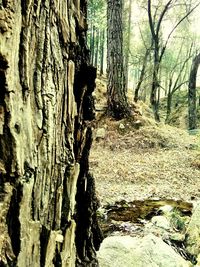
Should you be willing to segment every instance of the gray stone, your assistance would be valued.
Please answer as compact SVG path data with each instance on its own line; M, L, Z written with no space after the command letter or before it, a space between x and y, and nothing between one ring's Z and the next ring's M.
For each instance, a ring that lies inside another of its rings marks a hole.
M196 135L200 134L200 129L191 129L193 130L188 130L188 133L191 135Z
M200 217L200 202L199 202L194 209L194 211L191 217L189 224L187 228L186 235L186 248L189 253L195 256L196 256L199 254L200 254Z
M172 235L171 233L169 237L170 239L171 240L181 242L183 242L185 239L185 235L180 233L172 233Z
M167 214L171 212L172 212L173 208L171 205L167 205L160 207L159 210L160 211L165 214Z
M150 234L142 238L126 236L112 236L105 239L102 244L98 253L99 263L100 267L160 267L188 267L192 265L185 260L179 255L168 245L159 238L151 234Z
M96 139L104 139L106 134L106 132L105 128L98 128L96 132Z
M121 130L125 129L125 127L123 123L120 123L119 125L119 129L123 129Z
M167 230L163 228L157 226L151 222L150 222L146 224L144 228L144 233L145 235L152 234L158 237L161 237L163 239L169 239L169 234Z
M158 227L162 228L166 230L169 230L170 228L170 223L168 219L166 217L162 216L154 216L151 221L152 221L152 223Z

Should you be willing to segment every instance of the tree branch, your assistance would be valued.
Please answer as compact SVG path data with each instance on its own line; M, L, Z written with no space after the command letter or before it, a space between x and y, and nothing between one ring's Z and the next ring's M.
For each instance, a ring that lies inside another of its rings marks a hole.
M149 24L151 32L153 39L156 39L156 35L153 22L151 10L151 0L148 0L148 12Z
M173 33L176 29L181 23L181 22L187 18L200 4L200 0L185 16L178 21L169 34L165 43L165 44L162 49L160 56L160 60L161 60L165 51L170 38Z
M156 29L156 35L158 36L162 20L163 20L165 14L168 10L173 0L172 0L168 1L168 2L165 6L159 18L158 23Z

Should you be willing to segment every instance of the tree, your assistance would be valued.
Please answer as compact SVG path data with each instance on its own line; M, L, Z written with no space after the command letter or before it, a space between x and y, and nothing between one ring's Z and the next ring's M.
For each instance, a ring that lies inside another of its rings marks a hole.
M104 49L105 45L105 32L104 28L101 32L101 41L100 50L101 48L100 55L100 75L103 75L104 73L104 57L105 47Z
M187 50L186 55L183 60L181 54L185 54L182 48L184 46L182 45L180 49L175 63L173 67L167 76L168 80L169 80L168 85L167 92L166 90L167 96L167 107L166 118L165 122L168 123L172 108L172 102L173 96L177 91L181 89L182 86L188 83L188 77L187 66L192 56L193 51L192 50L193 46L193 42ZM172 65L172 61L171 60L170 65ZM179 57L181 57L181 62L179 58ZM184 39L183 42L185 41Z
M130 110L128 105L127 98L125 92L125 81L123 61L124 61L123 54L123 43L122 20L122 0L107 0L107 29L108 27L107 34L107 61L108 83L107 87L108 107L108 113L116 119L120 119L126 117L130 115Z
M132 6L133 2L134 1L130 0L128 2L128 14L127 23L126 23L124 18L124 31L125 33L126 26L127 24L126 39L124 43L125 56L124 57L124 66L125 84L125 90L127 93L128 89L129 71L129 61L130 49L131 33L131 29L132 11Z
M90 0L92 1L88 1L88 20L89 26L88 43L91 53L90 60L91 58L91 64L94 65L100 70L100 74L102 74L102 65L104 65L104 54L105 38L104 33L106 29L106 1L104 0Z
M197 72L199 67L200 61L200 53L198 53L194 58L192 64L189 78L188 95L188 115L189 129L191 130L197 128L197 123L196 118L197 120L196 107L196 84Z
M159 78L158 77L159 71L161 64L162 59L167 47L169 41L172 35L178 26L200 5L200 2L199 2L190 8L188 12L188 9L185 14L178 20L172 28L164 42L162 42L161 34L162 24L167 13L173 6L173 0L169 0L162 8L159 15L157 14L160 7L157 5L154 15L152 13L152 5L151 0L148 0L148 11L149 25L152 37L154 56L153 65L153 69L152 86L150 100L153 110L155 118L158 122L160 120L159 115L158 109L159 107L157 100L157 93L158 89L160 86Z
M98 249L101 237L96 218L96 210L98 205L95 195L93 178L88 171L88 156L91 144L92 132L88 122L94 118L92 94L96 72L94 68L89 65L88 51L86 45L86 1L82 1L79 7L79 1L37 1L33 3L27 0L22 1L1 1L0 10L1 17L0 32L1 43L0 50L0 81L1 85L0 98L0 216L0 266L97 266L95 250Z
M136 85L134 92L134 101L137 102L139 98L139 92L142 84L145 78L146 73L147 73L148 61L150 61L150 58L152 50L152 40L153 39L149 38L149 29L147 29L145 24L143 21L143 26L145 26L145 31L143 36L143 34L139 24L138 26L139 26L140 35L142 40L142 46L143 44L141 55L142 53L140 60L139 58L139 62L141 66L140 71L139 78ZM151 71L149 70L148 70L149 73Z
M95 56L94 65L97 69L99 58L99 50L100 36L100 32L98 28L96 31L96 47Z

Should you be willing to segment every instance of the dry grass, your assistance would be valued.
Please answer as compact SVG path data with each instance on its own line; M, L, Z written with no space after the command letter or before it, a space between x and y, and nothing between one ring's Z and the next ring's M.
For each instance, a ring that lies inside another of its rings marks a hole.
M115 122L106 118L102 123L106 131L105 139L98 142L94 142L90 158L90 168L96 178L96 185L98 195L102 204L114 202L123 199L130 201L137 199L142 199L154 197L163 198L176 198L186 200L196 199L200 198L200 166L195 163L199 157L198 138L188 135L186 131L164 125L156 126L143 127L138 130L133 129L130 121L125 121ZM123 123L126 129L120 129L119 125Z
M141 102L132 103L133 118L128 120L116 121L103 116L103 112L106 106L106 78L96 80L97 87L95 91L95 100L97 111L97 118L96 127L105 129L106 133L104 139L94 142L91 152L90 161L90 168L96 179L97 192L102 204L109 203L124 199L128 201L155 197L162 198L175 198L185 200L200 199L200 137L189 136L187 131L166 125L162 124L157 124L154 120L152 110L145 104ZM130 103L133 96L130 93L129 98ZM139 124L140 129L136 130Z

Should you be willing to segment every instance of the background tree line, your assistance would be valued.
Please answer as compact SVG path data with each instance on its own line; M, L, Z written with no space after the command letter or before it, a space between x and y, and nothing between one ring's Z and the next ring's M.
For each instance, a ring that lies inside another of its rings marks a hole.
M89 29L88 42L91 52L91 63L97 67L100 75L107 74L108 82L108 89L107 93L109 113L116 118L121 118L130 114L129 106L127 103L127 91L132 94L135 103L139 100L146 102L151 106L156 120L160 122L160 107L161 99L165 98L166 104L166 112L164 120L168 123L173 107L173 99L176 94L176 99L184 94L188 95L189 115L189 128L196 128L196 114L198 101L196 90L196 78L198 69L199 37L197 29L199 7L200 1L166 0L161 1L151 0L146 1L132 0L119 0L115 1L111 0L90 0L89 5L88 17L89 23Z

